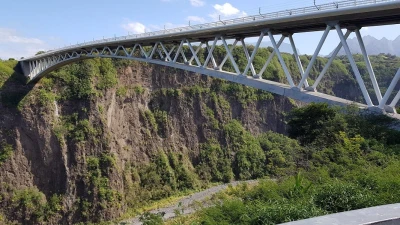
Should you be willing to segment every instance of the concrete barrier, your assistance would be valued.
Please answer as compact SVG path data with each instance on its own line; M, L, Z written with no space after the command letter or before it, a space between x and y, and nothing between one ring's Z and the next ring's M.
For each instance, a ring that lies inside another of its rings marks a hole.
M400 204L396 204L386 205L368 208L345 212L316 217L308 219L285 223L280 225L400 225Z

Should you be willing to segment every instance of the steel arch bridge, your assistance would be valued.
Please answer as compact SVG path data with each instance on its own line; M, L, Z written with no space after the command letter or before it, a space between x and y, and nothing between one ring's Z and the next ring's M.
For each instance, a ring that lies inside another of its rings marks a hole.
M330 104L343 105L352 104L352 101L317 92L318 85L342 47L345 51L358 84L362 92L365 104L357 103L359 106L391 114L396 114L395 106L400 99L400 91L389 101L400 78L400 67L383 96L378 84L360 33L362 27L396 24L400 24L400 0L347 0L332 3L302 8L233 19L142 34L110 38L70 46L20 60L20 64L25 75L32 80L37 80L54 70L62 66L79 60L97 57L107 57L134 60L181 69L222 79L242 84L305 102L326 102ZM295 33L324 31L322 36L308 65L305 70L299 58L293 37ZM355 33L363 55L374 91L379 104L374 105L368 92L346 41L349 35ZM309 85L307 79L322 47L330 31L336 32L340 41L313 85ZM287 37L289 39L300 74L301 80L295 83L278 48ZM286 83L280 83L263 79L262 75L276 54L286 76ZM270 40L274 49L260 71L256 71L253 65L253 61L264 38ZM240 42L248 62L243 72L240 70L232 54L232 50ZM225 58L218 64L213 55L217 43L222 43L226 52ZM259 37L251 54L246 46L245 38ZM236 72L229 72L221 70L228 59ZM205 60L200 60L199 53L203 46L207 53ZM273 35L282 35L278 43ZM183 51L183 47L190 49L189 53ZM341 29L347 29L345 35Z

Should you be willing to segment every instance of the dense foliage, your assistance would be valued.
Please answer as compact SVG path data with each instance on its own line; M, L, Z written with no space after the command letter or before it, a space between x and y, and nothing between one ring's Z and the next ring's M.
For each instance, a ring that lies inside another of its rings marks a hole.
M277 134L269 133L264 134L259 137L259 143L264 151L267 162L263 163L264 174L278 179L276 181L265 179L253 187L245 184L231 189L215 197L216 206L201 210L194 216L185 219L187 224L195 223L202 224L275 224L327 214L385 204L396 203L400 202L400 145L399 132L385 128L385 123L394 122L389 119L374 115L360 115L355 113L357 109L350 107L346 109L331 108L324 104L310 104L309 106L293 110L288 119L292 139Z

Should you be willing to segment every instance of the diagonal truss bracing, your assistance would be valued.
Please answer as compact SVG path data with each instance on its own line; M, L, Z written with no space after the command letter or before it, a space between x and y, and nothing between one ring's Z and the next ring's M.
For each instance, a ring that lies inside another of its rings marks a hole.
M330 67L341 48L344 49L354 75L362 93L367 107L374 107L391 112L395 112L394 108L400 99L400 92L393 93L396 86L400 79L400 68L394 77L392 82L383 97L378 84L360 33L360 28L348 30L343 34L339 22L327 24L324 32L307 67L303 66L297 51L295 43L295 33L282 33L277 43L274 36L280 33L275 30L267 29L259 30L259 35L256 44L250 48L245 43L246 38L254 37L241 34L237 36L219 34L204 40L197 40L193 37L186 37L173 42L160 39L152 43L124 43L100 46L84 49L78 49L36 58L28 61L23 61L24 73L32 79L37 79L64 64L82 59L98 57L123 58L158 64L178 68L225 79L244 84L250 83L254 87L291 97L295 99L307 101L307 97L313 100L325 99L326 101L347 102L346 100L322 94L317 92L318 86ZM356 34L368 72L370 81L373 87L374 93L368 93L365 84L349 48L346 40L352 32ZM314 65L322 47L330 31L336 31L340 41L320 73L310 76L315 69ZM262 77L276 55L286 77L282 82L267 81ZM299 71L290 71L279 48L287 37L293 51L293 56ZM262 43L267 36L272 45L273 49L265 60L261 69L255 68L254 61ZM233 50L243 52L247 61L241 69ZM222 47L225 54L221 62L217 62L214 55L218 45L220 55ZM378 104L374 105L371 100L370 94L375 94ZM229 59L231 71L224 71L225 65ZM309 77L315 77L310 87L309 85Z

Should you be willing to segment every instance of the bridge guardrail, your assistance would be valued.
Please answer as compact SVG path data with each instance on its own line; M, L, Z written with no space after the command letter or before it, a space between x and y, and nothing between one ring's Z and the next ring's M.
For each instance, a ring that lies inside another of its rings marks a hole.
M182 27L167 29L158 31L150 32L139 34L135 34L91 41L68 46L57 49L51 50L47 52L42 55L43 56L56 52L60 52L64 50L77 48L78 47L89 46L94 44L105 43L113 41L124 40L134 40L139 38L150 37L167 34L176 34L181 32L205 29L210 28L220 27L228 25L234 25L243 23L248 22L280 18L297 15L302 15L315 12L355 7L389 2L398 1L400 0L344 0L346 1L341 1L306 7L262 14L247 16L239 18L224 20L208 23Z

